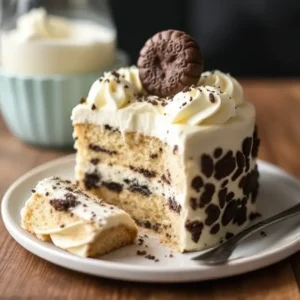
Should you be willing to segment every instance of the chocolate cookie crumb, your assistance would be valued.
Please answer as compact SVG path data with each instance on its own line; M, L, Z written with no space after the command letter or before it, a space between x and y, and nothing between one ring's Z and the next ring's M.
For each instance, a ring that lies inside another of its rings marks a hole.
M144 257L150 260L155 260L155 256L149 254Z
M136 254L140 256L146 255L146 253L148 252L144 251L137 250Z
M261 231L260 234L262 237L266 237L267 235L265 231Z

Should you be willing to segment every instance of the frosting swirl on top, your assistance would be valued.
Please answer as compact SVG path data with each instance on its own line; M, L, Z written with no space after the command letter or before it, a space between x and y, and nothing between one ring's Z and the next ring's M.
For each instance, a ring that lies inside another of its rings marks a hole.
M126 67L118 69L117 71L121 76L123 78L131 83L136 89L138 93L143 93L143 87L140 79L139 72L138 68L136 66L132 66L130 67Z
M219 89L221 91L226 93L229 97L233 98L237 106L244 102L243 95L243 91L242 87L235 78L218 70L215 71L210 71L203 73L202 74L200 79L198 83L198 86L212 86Z
M91 105L93 109L100 109L98 108L109 110L117 110L123 107L133 100L136 92L136 88L128 81L123 78L118 72L109 72L99 79L95 81L90 90L87 99L87 103Z
M170 117L172 123L182 123L192 125L207 124L205 125L214 124L223 124L236 115L235 108L235 101L225 93L221 93L219 89L209 86L203 87L190 87L187 92L183 91L175 95L173 99L164 109L165 113Z
M225 124L228 120L236 115L236 106L243 104L243 90L239 83L232 77L219 71L209 72L205 72L199 81L197 87L193 86L178 93L172 99L166 98L162 98L152 95L142 96L143 92L143 88L139 76L138 69L134 66L126 68L121 68L116 71L108 72L93 84L87 98L87 103L91 106L92 110L96 109L107 110L116 110L123 109L138 112L145 112L150 110L154 114L160 115L168 119L170 123L181 124L187 124L195 126L200 125L210 125ZM205 83L209 83L209 85L201 85Z

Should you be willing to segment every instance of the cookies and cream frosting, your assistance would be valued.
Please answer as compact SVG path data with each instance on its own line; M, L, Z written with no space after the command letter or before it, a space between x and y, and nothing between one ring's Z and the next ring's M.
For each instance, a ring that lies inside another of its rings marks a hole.
M219 90L224 92L235 101L236 105L242 104L243 100L243 91L242 87L237 80L228 74L226 74L218 70L214 70L216 71L206 72L202 73L201 77L198 83L198 86L204 86L202 85L212 86L218 88Z
M87 103L90 104L93 109L116 110L120 109L129 104L133 100L136 89L134 85L130 82L126 80L117 73L107 73L102 77L95 81L91 88L87 98Z
M225 93L221 93L219 89L208 86L204 86L199 88L195 87L191 87L185 92L181 92L175 95L172 101L166 106L164 110L170 118L172 123L182 123L192 125L207 124L224 124L231 118L235 116L235 101Z
M134 66L127 68L122 68L116 71L108 72L102 77L94 82L88 95L86 102L79 105L74 109L72 117L73 123L77 123L82 122L83 115L80 115L80 111L84 112L85 121L91 121L93 114L97 111L111 110L118 111L118 115L125 115L127 125L135 119L133 115L143 112L147 121L150 111L156 118L163 119L166 124L177 124L197 126L206 125L223 125L236 117L238 107L243 107L244 102L242 89L239 83L232 77L220 71L208 72L203 73L199 81L197 86L192 86L183 90L172 97L163 98L151 95L146 96L142 96L143 90L141 82L138 74L138 69ZM92 110L89 117L85 106L89 106ZM143 132L142 128L135 128L135 131L139 131Z
M34 194L38 194L47 199L54 210L61 214L61 218L57 217L57 222L50 222L45 225L41 224L38 228L34 228L34 234L41 235L49 235L54 244L59 247L75 254L86 257L89 245L95 240L100 231L122 224L135 227L135 223L129 215L122 210L114 206L110 205L90 194L89 195L76 188L74 185L67 181L62 180L56 177L49 177L39 182L34 190ZM21 212L22 221L26 213L28 204L31 200L31 197L26 203ZM62 224L58 221L64 219L64 215L68 217L68 221Z

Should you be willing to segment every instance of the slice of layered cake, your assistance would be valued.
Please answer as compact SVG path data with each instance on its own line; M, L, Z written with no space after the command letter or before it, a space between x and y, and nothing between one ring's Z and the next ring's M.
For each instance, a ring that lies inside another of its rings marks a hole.
M256 210L255 202L258 190L258 171L256 165L259 142L255 126L255 110L252 104L244 100L242 87L234 78L219 71L201 73L203 64L201 51L195 41L183 32L169 30L157 34L147 41L141 52L137 67L125 68L108 73L94 83L87 97L73 111L72 116L77 153L76 164L76 177L81 187L91 192L128 212L139 225L152 229L159 233L162 241L181 251L192 251L215 245L243 229Z
M74 185L67 181L62 180L56 177L52 177L41 180L33 191L32 196L26 203L21 213L22 221L22 227L43 241L52 241L55 245L72 253L85 257L94 257L102 255L125 245L133 243L137 235L137 228L134 221L127 213L116 207L108 204L94 196L81 190Z

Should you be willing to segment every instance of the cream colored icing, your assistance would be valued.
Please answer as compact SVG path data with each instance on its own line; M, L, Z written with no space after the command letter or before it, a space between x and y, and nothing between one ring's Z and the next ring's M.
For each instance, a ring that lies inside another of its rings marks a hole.
M118 72L121 76L123 78L131 83L135 88L138 93L142 93L143 92L143 88L139 75L139 71L137 67L133 65L134 66L128 67L126 67L118 69Z
M170 117L172 123L183 123L191 125L208 124L225 124L230 118L234 117L236 113L234 100L230 99L228 95L224 93L220 93L218 89L208 86L197 88L190 88L190 90L186 92L181 92L175 95L171 102L166 106L164 110Z
M238 105L242 103L244 99L243 98L243 91L242 87L237 80L228 74L226 74L218 70L214 71L210 71L202 73L201 77L198 83L198 86L204 86L202 85L212 86L219 89L220 91L224 92L235 101L236 105Z
M116 77L112 73L108 73L104 76L94 82L91 88L87 98L87 102L91 107L95 104L95 109L112 110L117 110L125 106L133 100L135 91L135 87L129 82L120 76Z

